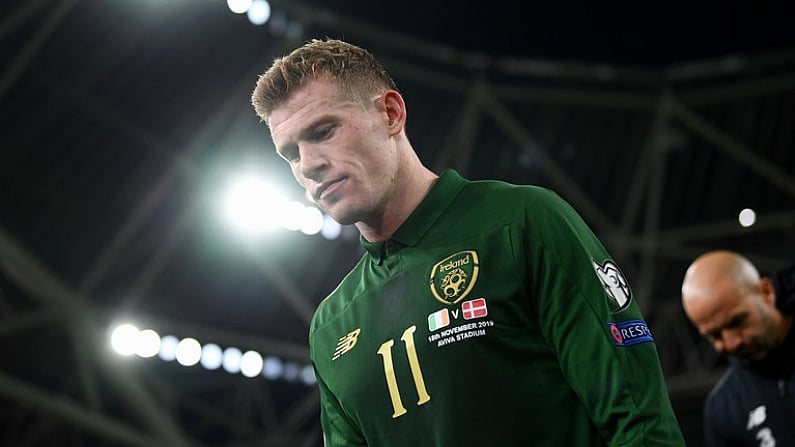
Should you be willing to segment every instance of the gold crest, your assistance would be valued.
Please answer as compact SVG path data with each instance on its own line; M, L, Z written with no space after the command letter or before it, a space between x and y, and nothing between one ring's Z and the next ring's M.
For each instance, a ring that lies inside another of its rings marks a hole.
M434 296L443 303L448 304L454 304L458 302L468 295L474 286L477 280L479 269L479 264L477 252L473 250L467 250L458 252L447 257L433 266L430 275L429 285Z

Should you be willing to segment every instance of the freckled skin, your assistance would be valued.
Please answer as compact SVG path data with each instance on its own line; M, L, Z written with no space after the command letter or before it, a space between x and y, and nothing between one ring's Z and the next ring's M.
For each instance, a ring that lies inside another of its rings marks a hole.
M341 224L355 224L365 238L371 241L386 240L416 207L438 177L422 165L406 137L404 128L406 116L402 97L395 90L388 90L364 103L342 92L338 84L328 78L319 78L304 85L272 111L268 121L277 151L290 164L293 175L322 209Z

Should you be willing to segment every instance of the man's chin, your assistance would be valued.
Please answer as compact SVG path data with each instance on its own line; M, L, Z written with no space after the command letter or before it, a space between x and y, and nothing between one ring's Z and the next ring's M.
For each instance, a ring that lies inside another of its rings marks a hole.
M342 203L337 202L333 203L327 203L328 207L321 207L325 213L335 221L341 225L352 225L358 222L366 221L365 214L355 208L339 206Z
M333 210L324 210L328 216L341 225L350 225L354 224L357 220L352 216L348 214L344 213L336 212L332 209Z

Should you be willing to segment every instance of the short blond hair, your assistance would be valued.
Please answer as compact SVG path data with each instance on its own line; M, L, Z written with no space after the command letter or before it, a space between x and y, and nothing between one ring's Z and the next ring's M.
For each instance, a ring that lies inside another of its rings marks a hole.
M288 99L292 93L310 81L324 76L338 83L342 90L362 100L374 94L378 94L389 89L397 90L395 82L371 53L360 47L340 40L330 39L323 40L313 39L285 56L275 59L272 65L259 77L251 97L251 101L258 116L265 122L276 107Z

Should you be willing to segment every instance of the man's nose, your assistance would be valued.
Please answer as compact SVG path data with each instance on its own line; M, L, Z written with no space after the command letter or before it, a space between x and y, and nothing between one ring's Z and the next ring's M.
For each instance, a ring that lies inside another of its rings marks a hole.
M321 181L322 173L327 164L326 158L315 149L307 147L300 148L300 167L299 167L301 174L304 178L318 182Z
M720 342L721 346L721 350L728 353L734 353L742 344L742 339L741 335L735 331L731 330L727 330L722 332Z

